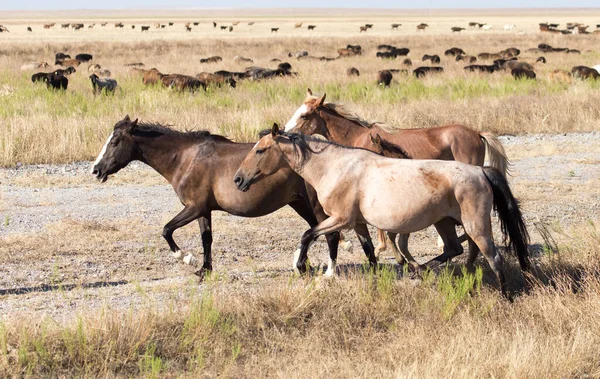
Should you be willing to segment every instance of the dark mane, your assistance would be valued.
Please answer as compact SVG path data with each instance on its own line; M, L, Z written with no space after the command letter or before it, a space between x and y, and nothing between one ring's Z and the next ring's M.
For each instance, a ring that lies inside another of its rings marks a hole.
M374 152L363 148L346 146L327 140L299 133L290 133L279 130L279 135L287 138L293 146L297 148L296 150L300 155L300 160L299 164L301 168L308 158L309 159L313 153L317 154L324 150L316 151L311 148L308 142L318 142L327 145L325 148L332 146L339 147L344 149L359 150L363 150L372 153ZM264 130L260 132L261 138L270 132L270 130Z
M404 149L397 145L387 140L381 138L380 141L382 149L392 153L398 157L398 158L407 159L412 159Z
M233 142L229 139L221 135L211 134L208 130L186 131L182 131L176 130L167 125L163 125L155 122L139 122L133 132L135 132L157 136L163 135L180 137L180 138L193 140L202 139L204 140L208 138L214 141L223 142Z

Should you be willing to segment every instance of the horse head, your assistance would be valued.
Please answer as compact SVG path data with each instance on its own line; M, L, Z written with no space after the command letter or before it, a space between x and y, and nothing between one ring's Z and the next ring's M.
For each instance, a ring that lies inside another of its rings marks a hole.
M138 123L138 118L132 121L127 114L124 119L116 123L113 131L109 136L93 165L90 173L96 177L101 182L105 182L109 175L113 174L126 167L129 162L138 158L136 154L137 150L132 134Z
M291 118L286 124L284 128L285 132L299 132L308 135L319 134L326 135L325 122L321 117L317 111L324 103L327 94L324 94L320 97L313 96L312 90L308 89L306 98L303 103L295 112Z

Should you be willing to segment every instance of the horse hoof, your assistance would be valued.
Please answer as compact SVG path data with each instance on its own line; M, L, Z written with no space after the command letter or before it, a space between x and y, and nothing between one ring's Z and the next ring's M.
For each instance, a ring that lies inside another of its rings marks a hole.
M199 280L199 282L203 282L206 276L206 271L207 270L201 269L194 272L194 275L198 276Z
M183 262L186 264L193 266L197 266L198 262L198 260L193 254L189 253L183 258Z

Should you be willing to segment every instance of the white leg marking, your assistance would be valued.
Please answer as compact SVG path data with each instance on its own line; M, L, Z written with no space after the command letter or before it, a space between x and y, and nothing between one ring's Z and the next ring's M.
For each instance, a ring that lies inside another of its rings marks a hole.
M444 243L440 235L439 237L438 235L438 239L437 244L438 248L442 248L444 247Z
M299 248L294 252L293 267L294 271L298 273L299 273L299 271L297 267L297 265L300 255L301 249ZM314 241L313 241L309 244L308 249L316 242Z
M331 258L330 258L328 263L328 267L324 275L327 278L333 278L335 275L336 262L331 260Z
M193 254L189 253L183 258L183 262L186 264L195 266L196 265L198 261L196 257Z
M172 253L172 254L174 258L179 260L183 260L184 254L181 250L178 250Z
M298 273L299 273L299 271L297 267L297 265L300 255L301 250L299 249L298 249L294 252L293 267L294 271Z
M302 106L298 108L291 118L286 124L284 130L286 132L288 132L296 127L298 119L300 118L300 116L308 110L306 105L304 103Z
M101 161L103 157L106 152L108 146L114 134L114 132L110 134L107 140L97 158L93 164L90 170L91 175L93 172L93 168Z

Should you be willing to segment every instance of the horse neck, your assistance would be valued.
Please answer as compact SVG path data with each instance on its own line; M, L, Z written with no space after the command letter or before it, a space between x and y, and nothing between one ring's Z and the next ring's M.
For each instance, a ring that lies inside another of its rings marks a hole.
M134 140L141 154L139 160L149 165L171 183L177 167L181 164L180 160L182 156L181 152L184 150L184 146L187 145L181 138L164 134L157 136L149 137L142 134L134 135Z
M324 178L327 169L331 167L333 162L329 158L336 147L323 142L314 141L309 143L310 147L317 153L312 153L301 165L302 155L297 147L290 143L280 144L279 145L283 153L284 159L294 171L300 175L305 181L315 188L319 185L320 180Z
M326 125L326 137L329 141L348 146L356 146L357 141L366 134L369 134L369 129L363 127L350 120L347 119L331 111L322 108L319 112L320 117L323 119Z

